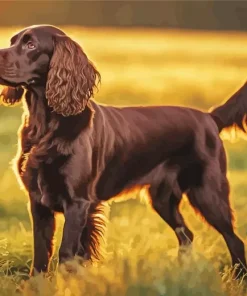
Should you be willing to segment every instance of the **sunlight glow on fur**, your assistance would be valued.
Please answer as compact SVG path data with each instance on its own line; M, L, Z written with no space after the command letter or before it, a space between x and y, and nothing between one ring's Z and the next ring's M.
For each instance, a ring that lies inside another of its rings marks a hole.
M151 185L145 185L143 186L134 186L129 189L127 189L122 192L118 195L111 198L108 202L110 204L113 202L122 202L126 201L130 199L135 199L139 198L142 203L146 204L150 204L149 200L149 196L148 189L150 186Z
M231 143L235 143L242 139L246 141L247 141L247 132L246 134L247 129L247 125L246 121L247 119L247 115L245 115L242 122L244 130L244 131L236 126L235 125L231 127L223 129L221 133L220 134L221 139L224 140L230 141Z

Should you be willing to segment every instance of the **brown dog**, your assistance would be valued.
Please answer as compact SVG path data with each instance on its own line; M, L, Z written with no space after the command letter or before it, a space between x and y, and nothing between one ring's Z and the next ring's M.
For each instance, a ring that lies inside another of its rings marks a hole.
M226 174L226 155L219 133L223 128L235 125L243 129L242 122L247 110L246 85L223 105L217 108L211 114L188 108L156 106L148 107L119 107L103 106L89 100L93 95L97 79L100 80L100 74L89 60L79 45L60 30L51 26L38 26L25 29L12 38L10 48L0 50L0 82L8 86L3 93L3 99L6 103L13 104L21 99L24 87L26 91L24 101L25 109L20 134L17 167L18 174L30 197L31 210L33 222L34 246L33 268L39 271L47 271L52 252L52 243L55 227L54 212L64 212L65 222L59 256L60 263L72 258L77 254L85 258L99 258L98 246L99 238L104 235L103 202L124 191L141 185L150 185L149 190L153 208L170 226L176 233L180 247L186 246L193 241L193 235L186 225L179 209L182 193L186 193L192 206L224 237L232 258L232 264L240 264L240 271L245 271L246 265L243 241L234 233L232 222L232 213L229 201L229 186Z

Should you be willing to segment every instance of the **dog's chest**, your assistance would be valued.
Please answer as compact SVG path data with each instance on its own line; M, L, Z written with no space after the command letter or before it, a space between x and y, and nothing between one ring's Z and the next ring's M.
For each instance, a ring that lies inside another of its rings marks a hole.
M39 202L48 207L54 210L58 211L62 211L64 201L66 201L69 197L64 175L62 174L62 170L68 161L68 156L60 156L48 161L41 164L38 170L38 177L37 182L40 193L40 198Z

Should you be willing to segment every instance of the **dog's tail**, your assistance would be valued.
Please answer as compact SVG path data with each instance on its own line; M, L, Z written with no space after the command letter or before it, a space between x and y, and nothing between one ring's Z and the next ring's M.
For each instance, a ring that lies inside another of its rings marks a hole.
M210 114L216 123L219 129L219 132L226 128L234 128L243 132L247 134L247 116L246 118L247 112L247 82L236 92L223 104L219 106L212 109Z

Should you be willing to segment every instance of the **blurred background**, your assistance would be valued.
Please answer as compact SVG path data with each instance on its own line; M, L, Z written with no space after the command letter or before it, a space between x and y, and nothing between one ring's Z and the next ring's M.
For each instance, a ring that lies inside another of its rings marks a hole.
M47 23L59 26L74 39L80 43L86 53L97 67L102 76L102 84L95 100L101 103L119 105L180 105L207 110L225 100L245 82L247 75L247 1L88 1L0 1L0 47L9 46L9 38L24 26ZM229 264L230 260L224 242L213 229L209 229L191 210L185 198L181 208L191 228L196 233L195 251L204 256L206 261L200 261L193 266L197 277L188 270L182 275L172 270L171 258L177 254L177 243L175 235L165 223L149 208L135 200L112 204L108 237L108 254L117 253L111 267L117 274L122 258L139 264L143 257L132 257L132 253L144 256L149 268L155 270L165 256L167 264L159 266L159 273L164 274L167 270L166 279L162 279L157 289L161 289L165 285L169 295L193 295L187 290L189 281L199 289L194 295L241 295L240 288L231 288L222 285L216 274L211 272L209 262L215 264L222 272L224 264ZM0 274L5 276L0 283L12 291L13 283L19 283L21 273L28 270L30 266L32 241L31 228L27 211L27 196L22 192L10 167L10 163L14 156L17 148L17 130L21 121L22 105L14 107L0 106L0 256ZM224 141L228 156L229 174L232 191L232 202L237 218L236 227L240 235L245 239L247 232L247 205L246 201L247 183L247 142L239 140L235 142ZM127 274L123 287L128 288L128 280L138 287L140 279ZM153 278L149 272L146 278L141 270L146 285L153 289ZM139 294L132 292L122 295L162 295L158 294L144 294L145 289ZM101 292L95 290L93 295L117 295ZM173 293L174 283L182 292ZM156 254L157 263L153 264L151 254ZM106 281L114 283L114 277L109 276ZM57 234L61 234L61 222ZM152 244L148 244L151 235ZM131 197L139 196L138 192Z
M247 27L246 13L247 9L247 2L243 1L224 1L220 0L216 1L212 0L208 1L178 1L174 0L162 1L143 1L139 0L131 1L107 1L103 0L99 1L94 0L82 1L63 1L65 0L41 1L34 0L32 1L9 0L7 1L1 1L1 16L0 25L6 26L21 25L29 25L35 23L52 23L58 25L68 25L93 26L134 27L138 26L162 28L171 28L203 30L236 30L245 31Z

